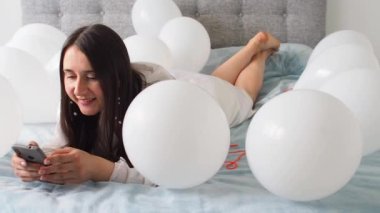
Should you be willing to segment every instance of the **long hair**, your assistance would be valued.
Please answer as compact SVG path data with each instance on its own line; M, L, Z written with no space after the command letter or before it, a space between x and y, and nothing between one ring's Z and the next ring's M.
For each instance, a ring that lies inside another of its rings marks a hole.
M122 122L127 109L132 101L142 89L144 84L144 78L131 67L129 56L125 44L118 34L107 26L99 24L89 26L86 26L78 29L69 36L65 42L61 52L60 63L61 105L60 123L62 130L68 141L68 145L91 153L102 157L112 161L117 161L120 157L124 157L130 166L132 166L125 152L122 139ZM86 116L81 113L78 106L73 102L65 92L63 68L63 61L67 49L73 45L77 46L87 57L99 81L104 97L103 110L95 116Z

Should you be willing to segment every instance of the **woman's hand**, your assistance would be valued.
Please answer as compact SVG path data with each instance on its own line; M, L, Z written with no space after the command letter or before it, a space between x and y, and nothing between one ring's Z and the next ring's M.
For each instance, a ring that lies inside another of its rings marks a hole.
M49 182L53 183L64 184L75 184L84 182L89 180L98 181L108 181L113 171L114 163L105 159L90 154L84 151L74 148L68 147L64 147L66 148L57 149L50 155L45 159L44 164L50 166L43 166L39 168L38 174L41 175L40 180Z
M40 168L43 165L29 162L27 162L23 159L19 157L15 154L13 154L12 159L12 165L15 175L21 178L22 181L29 182L39 180L41 176L38 172ZM37 142L32 141L28 144L38 146Z

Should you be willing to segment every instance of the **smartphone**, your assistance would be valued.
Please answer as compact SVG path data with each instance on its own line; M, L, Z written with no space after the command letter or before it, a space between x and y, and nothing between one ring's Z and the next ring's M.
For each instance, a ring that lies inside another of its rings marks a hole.
M12 148L18 156L22 158L28 162L36 163L40 164L44 164L43 162L46 157L45 153L37 146L33 145L26 145L16 144L12 146Z

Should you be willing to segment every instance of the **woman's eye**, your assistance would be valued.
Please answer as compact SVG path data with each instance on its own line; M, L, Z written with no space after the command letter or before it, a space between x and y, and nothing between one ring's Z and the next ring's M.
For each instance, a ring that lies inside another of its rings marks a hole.
M73 75L66 75L66 78L69 79L75 79L75 76Z

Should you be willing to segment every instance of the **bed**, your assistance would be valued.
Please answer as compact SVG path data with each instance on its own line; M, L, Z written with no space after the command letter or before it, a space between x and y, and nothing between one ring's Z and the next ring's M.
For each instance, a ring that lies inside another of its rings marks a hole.
M0 212L380 212L380 151L363 158L357 171L349 183L336 193L320 200L305 202L295 202L270 194L254 177L249 168L245 154L245 136L250 120L243 123L231 129L231 145L226 161L214 177L203 184L189 189L169 189L162 187L151 187L143 185L114 183L110 182L89 182L79 185L57 185L39 182L24 183L14 176L10 165L11 151L0 159ZM255 108L257 110L269 100L279 94L291 89L304 69L312 49L325 35L325 22L326 0L175 0L184 15L197 19L206 27L211 39L212 49L210 57L202 72L209 73L219 64L235 52L251 38L257 31L269 31L281 40L283 46L267 62L263 88ZM134 0L22 0L23 24L39 22L53 25L68 34L78 27L92 23L103 23L113 28L124 38L134 33L130 16ZM55 123L39 123L35 124L25 124L17 143L32 139L45 142L54 132Z

